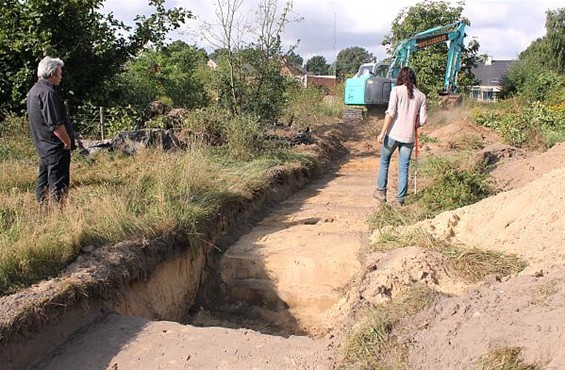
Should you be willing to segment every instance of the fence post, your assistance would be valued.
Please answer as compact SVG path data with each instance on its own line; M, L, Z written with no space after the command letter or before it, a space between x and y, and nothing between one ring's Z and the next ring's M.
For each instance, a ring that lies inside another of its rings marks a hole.
M100 107L100 124L101 140L103 140L105 139L104 132L104 112L103 107Z

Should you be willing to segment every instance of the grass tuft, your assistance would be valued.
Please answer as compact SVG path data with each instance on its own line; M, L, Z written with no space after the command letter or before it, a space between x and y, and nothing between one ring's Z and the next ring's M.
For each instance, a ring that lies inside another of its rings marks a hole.
M423 285L415 285L402 293L394 300L381 305L368 308L363 320L354 329L347 341L344 351L344 364L341 368L350 369L406 369L406 356L405 349L397 343L395 329L400 321L417 313L430 306L438 298L439 294L433 290Z
M479 248L464 248L450 247L441 251L449 258L451 269L464 280L472 283L480 281L487 277L492 275L507 276L516 274L522 271L527 266L527 262L513 254L507 254L495 251L478 249Z
M503 347L505 348L500 348L487 353L480 358L477 365L477 370L537 370L542 368L537 365L525 364L521 358L522 349L518 347Z

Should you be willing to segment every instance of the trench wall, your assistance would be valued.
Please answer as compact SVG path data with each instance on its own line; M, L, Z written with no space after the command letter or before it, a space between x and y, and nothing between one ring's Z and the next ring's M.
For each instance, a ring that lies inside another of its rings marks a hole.
M41 282L18 293L0 298L0 361L3 369L25 369L40 361L64 342L73 334L112 312L143 317L152 320L183 321L194 303L202 282L207 280L207 266L226 248L242 234L273 205L283 200L326 171L346 156L347 152L342 145L344 138L341 132L326 129L312 148L316 160L308 166L292 169L281 167L272 169L266 185L255 190L252 199L233 201L222 206L213 218L200 225L197 238L186 230L174 230L152 240L127 241L93 250L86 250L57 278Z

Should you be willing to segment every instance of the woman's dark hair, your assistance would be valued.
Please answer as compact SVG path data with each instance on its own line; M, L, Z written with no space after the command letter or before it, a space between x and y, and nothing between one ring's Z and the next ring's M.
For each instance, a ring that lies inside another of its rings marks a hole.
M416 75L414 71L409 67L402 67L397 78L397 86L405 85L408 90L408 95L411 100L414 96L414 87L417 87Z

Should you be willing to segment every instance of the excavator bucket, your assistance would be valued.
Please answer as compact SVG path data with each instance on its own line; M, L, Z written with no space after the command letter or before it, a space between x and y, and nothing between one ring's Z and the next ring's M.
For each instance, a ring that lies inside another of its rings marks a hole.
M459 94L451 94L447 95L440 95L440 106L443 108L447 109L455 107L461 105L462 101L462 96Z

